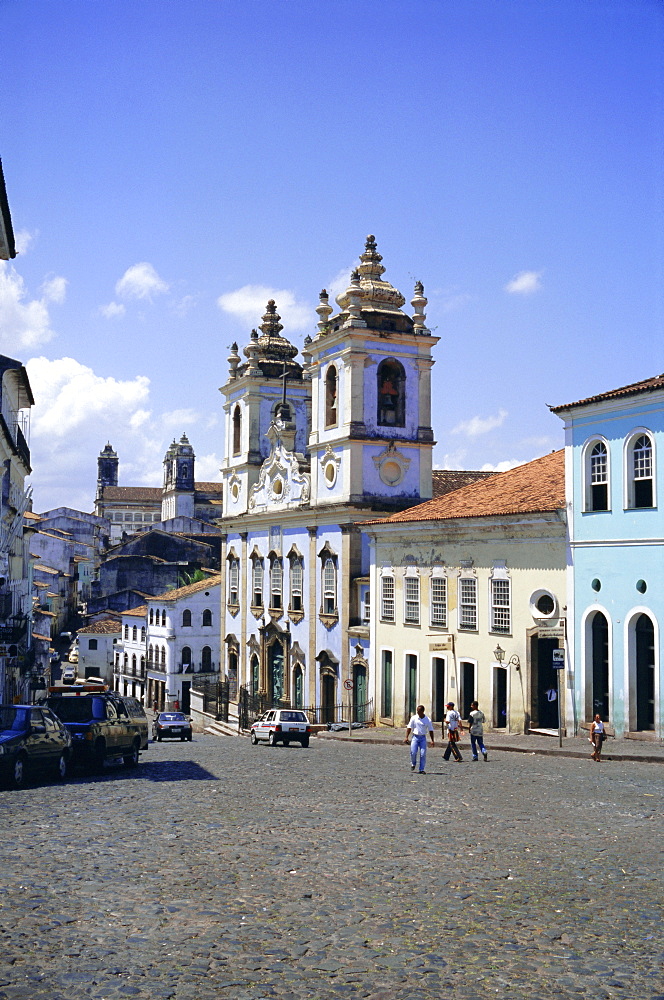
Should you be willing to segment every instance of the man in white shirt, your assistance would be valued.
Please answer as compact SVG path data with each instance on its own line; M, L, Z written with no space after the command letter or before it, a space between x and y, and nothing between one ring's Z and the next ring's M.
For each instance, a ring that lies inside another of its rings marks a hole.
M425 713L424 705L419 705L409 722L404 743L410 742L411 770L415 772L417 761L417 755L419 749L419 773L425 774L427 734L429 732L431 745L434 746L434 731L432 722Z
M477 701L471 702L471 710L469 714L469 731L471 743L472 760L478 761L478 748L482 753L484 760L488 761L488 753L484 744L483 735L483 726L486 720L484 714L480 709Z
M456 762L462 762L462 757L457 746L461 732L461 717L458 711L456 711L453 702L449 702L446 706L447 711L444 724L447 728L448 745L444 753L444 760L448 761L452 754Z

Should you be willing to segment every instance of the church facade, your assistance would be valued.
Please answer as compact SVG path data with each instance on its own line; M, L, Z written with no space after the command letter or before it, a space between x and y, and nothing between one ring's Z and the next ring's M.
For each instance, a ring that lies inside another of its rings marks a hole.
M221 601L222 626L221 673L254 694L300 707L320 706L326 722L340 715L339 705L352 697L358 717L371 710L369 704L374 685L369 673L369 539L361 523L416 505L432 496L432 448L430 378L436 339L426 327L424 287L418 281L408 314L403 295L383 277L385 271L373 237L368 237L360 262L334 309L325 290L319 295L317 335L306 338L301 363L296 360L297 350L284 336L274 301L269 302L259 331L253 330L243 358L234 344L229 357L229 377L220 390L224 398L225 458L222 468L223 488Z

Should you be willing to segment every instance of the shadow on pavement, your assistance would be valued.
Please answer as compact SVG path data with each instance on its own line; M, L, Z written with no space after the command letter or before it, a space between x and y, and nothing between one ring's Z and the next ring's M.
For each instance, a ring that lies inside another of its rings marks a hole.
M83 771L77 769L72 772L72 778L77 783L94 783L102 781L114 781L136 779L146 780L156 782L170 782L187 780L210 781L221 780L215 775L191 760L162 760L140 763L134 768L126 768L121 764L107 763L102 771L97 774L87 774Z

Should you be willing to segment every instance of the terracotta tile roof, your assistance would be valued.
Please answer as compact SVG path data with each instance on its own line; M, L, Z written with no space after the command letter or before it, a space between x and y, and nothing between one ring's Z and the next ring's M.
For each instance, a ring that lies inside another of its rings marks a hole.
M27 520L40 521L42 520L41 516L31 511L26 511L23 516Z
M433 484L433 499L437 498L467 485L472 482L482 479L484 479L496 473L490 472L459 470L439 470L435 469L432 474Z
M394 515L388 519L365 522L363 524L421 521L555 511L565 507L564 453L562 449L503 473L497 473L477 482Z
M94 622L89 625L79 629L77 634L104 634L121 633L121 626L119 622L111 618L107 618Z
M32 637L39 640L45 641L50 643L51 639L50 636L45 636L35 632L32 632Z
M44 564L35 564L34 569L35 570L46 573L52 575L59 575L60 571L52 567L48 566Z
M183 587L168 591L163 594L154 596L151 600L162 602L173 602L185 597L195 594L220 584L221 580L221 574L216 573L215 576Z
M223 493L223 484L219 482L195 482L194 486L196 492L219 494Z
M161 488L137 487L107 486L103 488L103 501L133 501L137 502L142 501L161 502L163 492Z
M554 413L600 401L651 392L664 388L664 374L649 378L645 380L599 394L571 403L554 406L548 408Z
M130 609L122 612L122 615L126 615L138 617L145 617L147 610L147 605L142 605L132 609Z

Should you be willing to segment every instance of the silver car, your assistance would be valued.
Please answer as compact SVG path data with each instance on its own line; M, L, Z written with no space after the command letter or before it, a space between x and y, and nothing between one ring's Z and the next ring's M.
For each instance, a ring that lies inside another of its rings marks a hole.
M251 743L255 745L260 741L265 741L274 746L278 743L288 745L292 742L298 742L304 747L309 747L311 728L306 712L300 710L286 709L273 709L266 712L255 721L251 727L250 734Z

